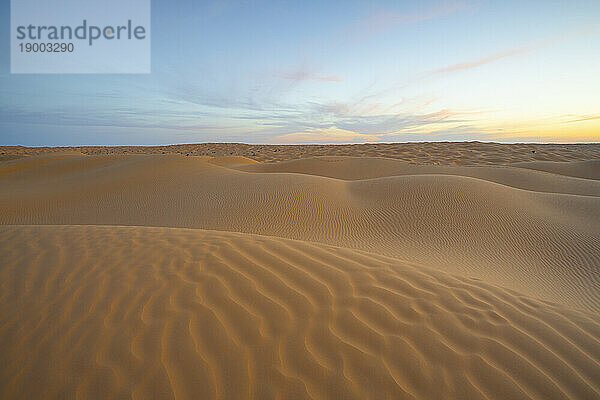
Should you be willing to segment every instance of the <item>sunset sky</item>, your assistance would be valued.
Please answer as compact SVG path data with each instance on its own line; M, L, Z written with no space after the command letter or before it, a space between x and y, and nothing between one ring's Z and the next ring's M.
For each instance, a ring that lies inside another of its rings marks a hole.
M0 92L0 145L75 145L162 144L208 142L285 143L337 143L469 140L512 142L600 142L600 1L498 1L486 0L444 1L184 1L152 1L152 73L147 75L10 75L10 15L8 1L2 4Z

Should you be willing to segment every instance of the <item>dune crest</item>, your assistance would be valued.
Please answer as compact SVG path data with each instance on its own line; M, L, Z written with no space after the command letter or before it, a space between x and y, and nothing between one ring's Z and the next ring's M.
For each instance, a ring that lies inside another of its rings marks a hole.
M595 170L600 168L600 162L591 161L570 163L520 164L505 166L468 166L417 165L394 159L361 157L318 157L271 163L259 163L235 167L240 171L267 173L294 173L327 177L352 181L394 176L427 175L440 175L472 177L521 189L549 193L573 194L600 197L600 182L591 182L588 178L600 174ZM548 174L543 168L556 171L553 175ZM559 170L565 173L560 175Z
M524 168L557 174L588 179L600 180L600 160L584 160L586 161L572 162L563 162L539 161L516 163L513 165Z
M323 245L246 234L172 228L84 226L0 226L0 252L5 258L0 266L0 346L3 350L0 397L5 398L207 398L244 399L295 398L395 399L456 398L548 399L553 398L588 399L600 397L600 320L598 316L539 301L507 289L374 254Z

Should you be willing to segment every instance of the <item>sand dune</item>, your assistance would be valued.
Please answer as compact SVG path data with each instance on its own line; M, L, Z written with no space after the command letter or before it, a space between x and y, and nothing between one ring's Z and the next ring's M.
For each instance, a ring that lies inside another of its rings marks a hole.
M543 302L478 280L456 277L443 272L360 251L245 234L171 228L80 226L0 226L0 297L0 346L2 353L0 398L94 398L261 399L279 398L298 399L492 399L591 399L600 397L600 320L598 316Z
M600 180L600 160L585 160L587 161L573 162L566 162L540 161L516 163L514 165L519 167L548 172L555 174L591 179Z
M400 163L391 172L405 171L411 175L391 175L377 160L343 159L344 168L337 171L334 163L321 160L282 164L282 168L307 164L314 169L305 173L267 173L245 172L209 163L207 158L171 156L101 156L57 155L44 157L43 163L32 158L4 162L1 171L11 170L0 178L0 224L129 225L199 228L260 234L322 243L374 252L511 288L531 296L594 312L600 311L600 199L597 195L599 181L550 174L521 168L453 168L451 176L447 167L429 167L425 170ZM335 175L347 179L378 176L371 179L344 180L315 175ZM359 171L357 176L339 176L338 171ZM258 164L246 168L274 168ZM585 195L564 194L575 191Z
M296 173L329 177L346 180L360 180L391 176L412 175L451 175L471 177L481 179L522 189L545 192L586 195L600 197L600 182L590 182L591 177L600 175L600 162L592 161L567 163L523 164L514 164L517 166L473 166L465 167L457 166L417 165L393 159L360 157L320 157L318 158L301 159L274 163L257 163L239 166L239 170L251 172L276 173ZM545 173L543 168L554 171L554 175ZM559 171L566 171L562 175Z

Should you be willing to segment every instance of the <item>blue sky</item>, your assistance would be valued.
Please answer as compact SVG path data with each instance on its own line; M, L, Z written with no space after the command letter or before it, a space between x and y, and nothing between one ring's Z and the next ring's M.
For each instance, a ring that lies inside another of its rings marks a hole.
M331 2L315 1L185 1L152 1L152 73L147 75L10 75L9 3L4 0L0 12L5 23L0 28L0 145L86 145L161 144L207 142L285 143L327 143L459 140L549 142L600 142L600 1L501 1L479 0Z

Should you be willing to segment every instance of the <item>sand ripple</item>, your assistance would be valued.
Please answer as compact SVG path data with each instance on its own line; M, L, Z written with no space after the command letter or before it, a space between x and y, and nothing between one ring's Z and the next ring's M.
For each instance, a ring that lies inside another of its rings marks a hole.
M591 399L600 397L600 320L598 316L529 298L507 289L374 254L354 250L246 234L169 228L82 226L0 226L0 349L0 398L55 398L300 399L453 399Z

